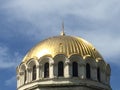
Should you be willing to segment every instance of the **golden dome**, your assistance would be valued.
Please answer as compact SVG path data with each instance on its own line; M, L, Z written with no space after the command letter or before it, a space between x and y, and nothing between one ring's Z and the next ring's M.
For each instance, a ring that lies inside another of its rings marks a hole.
M58 54L63 54L67 56L68 58L72 55L75 54L79 54L82 58L87 55L88 55L94 58L94 59L99 58L103 59L102 58L102 57L99 53L94 47L94 46L85 40L81 38L77 37L62 35L60 36L58 36L52 37L42 41L39 43L29 51L26 55L23 60L23 62L30 60L32 58L36 58L38 59L42 57L47 55L50 56L54 57L55 56Z

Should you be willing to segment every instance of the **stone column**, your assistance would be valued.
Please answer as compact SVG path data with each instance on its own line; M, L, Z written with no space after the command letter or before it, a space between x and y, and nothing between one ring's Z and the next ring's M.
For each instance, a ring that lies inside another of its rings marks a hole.
M24 77L23 79L24 72L20 72L20 86L24 84Z
M41 80L42 79L44 78L44 64L40 64L39 67L40 69L39 70L40 74L39 72L40 76L39 74Z
M28 80L29 78L28 77L29 71L27 67L26 72L26 83L30 82Z
M17 89L20 85L20 77L21 76L17 75Z
M39 71L39 65L37 65L36 68L36 80L40 79L39 78L39 73L40 69Z
M93 80L97 80L97 67L96 66L92 66L91 69L91 79Z
M42 64L40 64L39 67L39 78L42 79Z
M54 78L54 62L50 62L49 72L49 76L50 78Z
M87 78L86 77L86 65L84 64L79 64L79 73L78 73L80 78L83 79Z
M105 84L107 84L107 76L106 72L104 72L105 78Z
M27 68L27 73L28 71L27 76L27 82L30 82L32 79L31 75L32 77L32 68Z
M110 82L110 74L107 74L107 83L109 86Z
M55 62L54 64L54 68L53 72L54 74L54 78L57 78L58 76L58 66Z
M70 60L68 58L65 62L64 74L65 78L70 78L71 77L70 66Z

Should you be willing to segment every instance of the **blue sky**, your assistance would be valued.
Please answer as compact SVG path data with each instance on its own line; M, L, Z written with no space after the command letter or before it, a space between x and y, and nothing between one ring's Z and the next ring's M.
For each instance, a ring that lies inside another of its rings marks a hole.
M16 67L22 60L24 56L28 51L30 49L39 42L44 39L52 36L59 35L59 34L61 30L61 24L64 19L64 21L66 34L75 36L79 36L85 39L93 44L102 55L104 57L105 61L111 65L112 72L111 77L111 85L113 90L120 90L120 84L119 86L120 76L120 42L120 0L0 0L0 90L16 90Z

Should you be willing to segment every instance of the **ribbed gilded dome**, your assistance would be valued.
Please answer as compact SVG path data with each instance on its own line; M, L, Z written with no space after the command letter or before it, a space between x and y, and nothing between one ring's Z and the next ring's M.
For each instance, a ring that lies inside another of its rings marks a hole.
M83 39L78 37L69 36L63 35L59 36L52 37L42 41L39 43L29 51L26 55L23 60L23 62L27 61L32 58L36 58L38 59L43 56L49 55L53 57L57 55L58 54L63 54L67 56L68 58L72 55L75 54L79 54L82 58L87 55L88 55L94 58L94 59L98 58L102 58L102 57L99 53L90 43Z

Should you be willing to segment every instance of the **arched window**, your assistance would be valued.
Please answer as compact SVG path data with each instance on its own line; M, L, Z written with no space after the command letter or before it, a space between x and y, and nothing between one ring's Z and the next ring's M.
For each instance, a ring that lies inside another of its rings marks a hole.
M49 76L49 63L45 63L44 66L44 78L48 78Z
M36 65L34 65L32 71L32 80L36 80Z
M26 69L24 72L24 84L26 81Z
M64 69L63 62L61 60L58 64L58 77L60 77L64 76Z
M97 78L99 82L100 80L100 68L98 66L97 71Z
M87 62L86 67L86 78L89 79L91 78L91 75L90 66Z
M73 62L72 65L72 71L73 77L77 77L78 75L78 63L77 62Z

